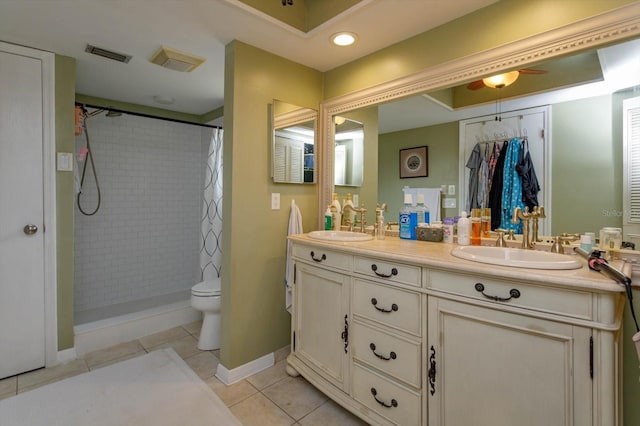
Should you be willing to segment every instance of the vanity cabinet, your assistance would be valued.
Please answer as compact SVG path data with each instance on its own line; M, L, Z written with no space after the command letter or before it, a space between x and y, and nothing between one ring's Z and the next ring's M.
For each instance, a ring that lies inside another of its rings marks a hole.
M292 352L288 359L289 366L338 403L372 425L425 425L446 426L471 425L548 425L599 426L620 425L619 386L619 335L623 294L594 280L587 269L584 273L592 282L583 285L581 278L565 274L560 280L553 275L545 282L534 272L500 276L484 266L459 268L448 252L434 255L428 251L421 258L411 251L404 257L395 252L385 258L386 248L399 249L393 242L370 242L377 250L364 250L365 245L317 244L304 237L293 238L295 274L292 331ZM417 243L422 249L430 245Z

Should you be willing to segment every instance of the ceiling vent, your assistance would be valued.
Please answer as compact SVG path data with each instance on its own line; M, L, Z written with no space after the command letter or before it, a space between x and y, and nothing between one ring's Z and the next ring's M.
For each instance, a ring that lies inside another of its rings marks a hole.
M151 62L166 68L182 72L191 72L207 60L207 59L170 48L162 46L150 59Z
M109 59L124 63L128 63L131 60L132 56L123 54L105 49L87 44L85 51L86 52L99 56Z

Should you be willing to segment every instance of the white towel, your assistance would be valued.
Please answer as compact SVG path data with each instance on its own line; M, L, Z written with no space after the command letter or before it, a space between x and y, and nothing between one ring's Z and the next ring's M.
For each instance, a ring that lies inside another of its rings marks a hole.
M292 245L291 241L287 240L286 276L285 277L286 292L285 305L288 312L292 313L292 289L294 277L294 273L292 261ZM294 200L292 200L288 229L288 235L294 235L303 233L302 218L301 213Z
M430 222L441 220L441 188L413 188L405 187L403 190L404 194L412 194L413 204L414 206L417 201L417 195L422 194L424 198L424 204L428 207L430 215Z

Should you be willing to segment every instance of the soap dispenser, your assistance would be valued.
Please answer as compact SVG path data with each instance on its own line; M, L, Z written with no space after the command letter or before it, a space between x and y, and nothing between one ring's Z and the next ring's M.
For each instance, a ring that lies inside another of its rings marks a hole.
M467 211L462 211L457 227L458 231L458 238L457 243L460 245L470 245L470 241L471 225L470 220L467 216Z

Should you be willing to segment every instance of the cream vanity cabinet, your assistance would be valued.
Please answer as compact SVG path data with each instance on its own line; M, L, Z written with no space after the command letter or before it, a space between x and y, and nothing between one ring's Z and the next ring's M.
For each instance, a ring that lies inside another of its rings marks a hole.
M386 244L396 250L394 243L374 242L376 251L359 246L320 244L300 237L294 240L295 281L292 327L292 352L288 359L290 367L327 395L369 423L377 425L493 426L534 425L599 426L620 425L618 354L622 293L601 288L596 285L576 286L563 285L558 279L540 280L529 271L506 278L492 275L481 267L461 271L460 264L447 253L426 252L419 258L414 252L385 254Z

